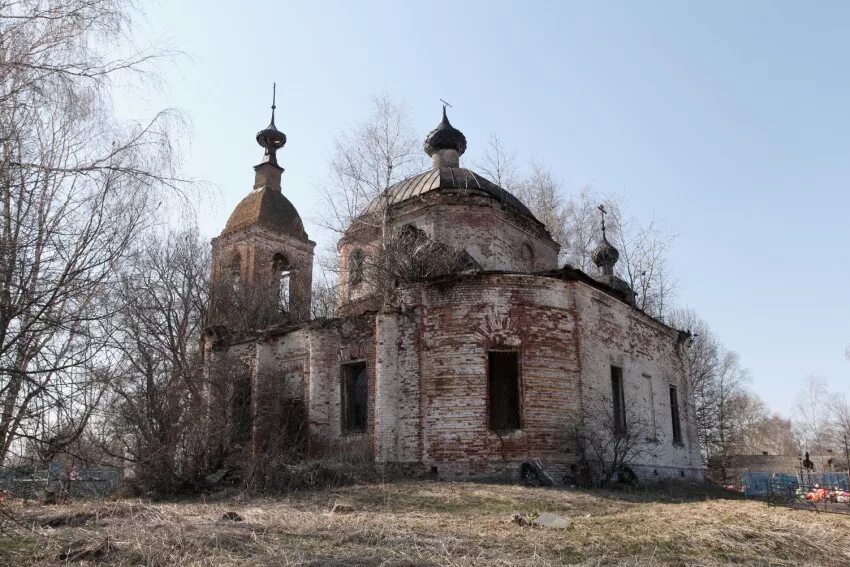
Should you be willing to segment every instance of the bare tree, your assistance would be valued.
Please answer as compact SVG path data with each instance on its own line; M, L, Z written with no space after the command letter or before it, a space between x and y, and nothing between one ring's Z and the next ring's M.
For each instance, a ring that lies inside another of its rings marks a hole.
M598 206L602 203L608 211L614 211L620 209L612 199L599 196L590 187L583 187L578 194L568 198L565 204L566 223L568 227L565 241L561 242L561 260L591 275L596 268L592 261L592 254L598 243L601 233ZM616 231L616 226L610 227Z
M630 405L623 407L625 412L620 428L616 424L614 408L611 398L595 393L591 398L585 401L584 420L571 431L570 435L582 459L591 465L600 476L599 485L609 486L615 478L624 477L624 480L630 480L630 465L650 453L651 425L644 414Z
M551 172L538 163L532 163L530 175L519 183L516 188L516 195L534 214L536 218L546 226L553 240L563 245L568 240L568 216L562 194L561 184L554 177Z
M850 473L850 405L846 395L840 395L836 394L831 397L829 405L830 409L830 414L836 439L836 443L839 447L840 452L844 457L845 465Z
M749 378L747 371L741 368L738 354L730 351L723 351L719 357L719 361L713 389L715 400L714 428L709 434L707 441L707 451L710 457L716 457L720 460L722 482L726 481L726 472L730 457L735 454L735 448L741 444L741 436L742 432L739 417L741 398L744 391L744 386Z
M349 230L360 231L375 237L381 254L373 255L370 261L373 265L377 256L389 258L385 246L390 239L388 189L395 183L407 177L423 167L423 155L413 128L409 112L403 104L385 95L373 99L372 111L366 120L340 135L336 141L328 175L321 188L321 197L324 213L314 222L338 238ZM314 309L326 314L335 313L335 305L331 310L330 301L338 290L339 264L336 247L328 247L319 258L318 263L322 270L321 278L316 278ZM383 265L378 271L384 274L389 269Z
M336 141L330 165L329 177L321 186L321 198L323 214L314 221L320 226L341 235L353 225L364 224L373 227L381 227L385 208L380 201L392 184L405 178L422 168L423 154L405 105L385 95L373 98L372 112L366 120L340 135ZM372 214L364 215L370 204Z
M736 441L731 447L730 452L741 455L760 454L765 451L774 455L797 455L799 451L793 432L793 426L791 420L783 418L776 414L772 414L762 399L757 395L748 391L742 391L732 401L737 432Z
M617 267L620 276L628 283L637 296L637 307L663 321L670 311L677 284L676 279L668 265L667 259L669 248L676 237L662 229L653 218L646 223L631 217L625 217L620 206L614 206L611 210L612 223L615 228L614 235L615 240L614 244L620 252L620 261Z
M480 166L483 171L503 187L512 191L546 227L552 237L561 247L559 262L565 262L591 275L596 271L591 256L601 236L598 206L603 203L610 214L609 238L620 253L620 260L615 268L618 276L625 280L637 294L637 307L663 320L672 309L677 284L675 275L668 264L669 249L676 237L663 229L655 219L643 222L624 213L623 203L611 195L600 195L586 186L578 194L566 195L562 185L552 173L540 164L532 163L530 173L522 179L516 174L515 155L506 150L497 136L493 135Z
M311 318L315 319L320 318L332 318L336 316L338 299L338 268L332 271L328 269L321 263L314 271L311 299ZM315 274L316 270L320 273Z
M137 477L148 487L162 493L172 493L190 480L204 462L206 437L200 417L204 414L205 386L203 379L203 353L200 343L207 316L209 285L208 276L210 256L208 246L193 227L182 231L151 235L133 247L133 254L122 271L118 291L120 307L116 317L119 322L114 338L113 348L120 356L118 371L111 384L105 424L110 432L104 437L111 447L117 439L123 457L132 465Z
M696 428L704 462L707 462L714 443L714 437L717 427L717 413L716 384L723 348L718 339L706 323L692 309L683 308L672 311L669 323L674 327L690 332L690 338L686 346L682 351L689 388L694 397Z
M0 2L0 168L0 463L24 439L44 440L55 451L77 439L106 387L102 377L112 375L114 361L107 352L113 332L111 291L116 283L117 267L126 255L131 241L151 219L152 206L166 189L181 189L182 182L176 177L172 139L175 115L163 112L144 124L118 125L108 101L113 77L145 72L145 64L158 54L137 53L125 58L111 58L129 27L129 4L120 0L72 0L60 3L43 0ZM97 49L111 42L110 49Z
M477 167L484 175L499 186L509 191L514 191L519 184L518 171L516 165L516 152L507 150L502 143L500 138L492 132L489 137L489 141L487 149Z
M796 398L794 406L795 424L803 450L814 453L823 454L835 444L836 431L832 419L832 409L829 404L832 396L824 379L817 376L809 376L804 379Z

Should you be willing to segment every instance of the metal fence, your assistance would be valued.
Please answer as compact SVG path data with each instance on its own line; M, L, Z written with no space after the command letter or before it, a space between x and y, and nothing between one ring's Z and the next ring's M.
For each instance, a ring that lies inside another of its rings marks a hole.
M785 506L793 508L810 510L819 512L838 513L850 515L850 492L847 488L847 475L843 474L843 479L836 478L832 475L822 475L828 476L827 480L843 480L844 484L837 483L833 484L822 484L818 482L813 484L801 483L794 485L781 482L769 482L767 498L770 505L777 506Z
M850 474L842 472L798 473L743 472L741 476L741 485L746 497L765 497L770 505L812 510L822 512L850 514Z
M113 467L65 468L58 464L52 462L47 468L28 467L12 468L0 468L0 490L5 490L14 496L33 499L42 498L50 494L67 496L76 498L109 496L118 490L121 476L120 470Z

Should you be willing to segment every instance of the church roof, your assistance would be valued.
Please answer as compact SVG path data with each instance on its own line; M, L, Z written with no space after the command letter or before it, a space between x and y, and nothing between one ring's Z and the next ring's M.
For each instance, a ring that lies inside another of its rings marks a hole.
M255 225L263 227L276 232L293 236L306 240L307 236L304 230L303 223L297 211L290 201L279 190L269 187L265 187L255 190L248 194L237 206L231 215L222 233L224 235Z
M439 166L408 178L395 184L388 189L388 207L414 198L423 196L429 192L444 189L452 189L465 190L486 195L528 217L535 218L529 209L514 195L485 178L470 170L459 167ZM366 208L366 213L373 212L381 205L377 199Z

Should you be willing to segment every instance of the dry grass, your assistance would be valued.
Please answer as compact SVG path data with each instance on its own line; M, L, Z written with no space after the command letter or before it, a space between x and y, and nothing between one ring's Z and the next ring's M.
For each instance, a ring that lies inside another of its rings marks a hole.
M489 484L413 481L390 484L353 486L333 490L305 492L274 499L230 497L214 500L166 503L92 501L46 507L14 501L9 507L23 525L4 519L0 536L0 565L54 565L58 563L128 565L288 565L386 567L441 565L729 565L850 565L850 517L771 508L761 502L727 499L677 488L634 494L530 488ZM564 531L521 526L510 522L511 513L531 514L549 510L570 517L574 524ZM343 515L328 513L337 499L352 504L356 513ZM228 510L243 516L243 523L218 520Z

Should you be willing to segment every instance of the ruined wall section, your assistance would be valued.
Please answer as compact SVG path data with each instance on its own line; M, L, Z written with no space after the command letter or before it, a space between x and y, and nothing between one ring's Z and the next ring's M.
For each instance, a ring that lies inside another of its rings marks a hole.
M552 241L547 232L532 221L493 201L482 197L458 199L457 195L443 197L432 205L410 213L413 223L429 233L435 240L466 251L481 265L484 270L530 272L556 269L559 247ZM407 215L400 215L399 222L412 222L405 219Z
M384 463L401 463L406 465L420 463L422 459L422 450L421 377L421 309L414 308L395 313L380 313L376 319L376 339L375 440L376 461Z
M440 476L516 476L521 462L530 458L541 459L556 475L575 459L574 447L569 446L568 432L575 424L580 411L579 362L576 321L567 282L549 278L519 274L489 274L457 278L415 286L419 294L410 293L407 302L420 305L420 317L398 320L398 335L415 337L419 325L421 387L420 398L422 465L435 468ZM515 350L519 353L521 429L499 434L490 429L487 365L489 350ZM418 440L408 435L406 448L411 451ZM412 356L408 356L406 365L416 366Z
M679 349L686 348L680 341L679 333L628 305L585 283L572 282L580 324L582 397L587 424L595 424L594 417L605 413L613 405L611 365L622 367L627 426L630 416L647 427L649 431L645 454L631 467L641 476L678 476L701 477L702 467L694 420L694 406ZM677 386L683 443L674 443L669 385Z
M323 324L315 324L307 329L307 345L309 372L307 391L309 425L308 454L312 457L329 457L354 460L372 460L374 453L373 439L375 418L374 414L375 400L375 316L359 316L333 320ZM365 360L368 377L368 411L367 426L365 432L345 432L342 426L342 407L341 364Z
M205 393L208 404L206 419L211 445L218 448L218 456L213 455L213 466L239 466L243 458L252 454L251 432L252 406L252 380L256 358L255 342L249 341L229 345L222 343L221 339L211 334L205 338L206 361L205 368ZM229 456L231 461L221 463L216 460Z
M304 328L258 338L256 342L252 392L253 420L253 441L255 457L267 454L297 456L304 453L307 434L307 391L306 384L309 376L308 333Z

